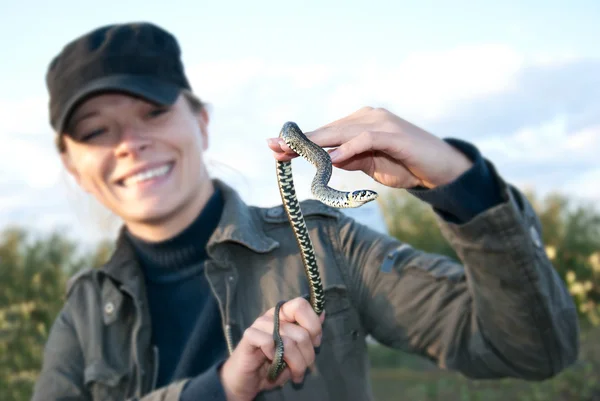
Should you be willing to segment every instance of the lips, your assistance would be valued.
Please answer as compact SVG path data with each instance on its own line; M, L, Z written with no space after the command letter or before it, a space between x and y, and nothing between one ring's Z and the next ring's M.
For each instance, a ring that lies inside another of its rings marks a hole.
M118 180L118 184L122 185L126 187L156 178L164 176L168 174L172 170L174 163L170 162L159 165L153 167L149 167L130 175L122 179Z

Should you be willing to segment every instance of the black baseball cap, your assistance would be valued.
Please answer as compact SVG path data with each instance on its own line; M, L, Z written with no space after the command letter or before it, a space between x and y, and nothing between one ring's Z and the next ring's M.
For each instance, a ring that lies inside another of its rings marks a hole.
M81 36L64 46L62 50L51 62L48 68L46 82L50 98L49 105L50 123L56 132L61 133L65 130L69 119L76 106L91 96L103 92L115 92L124 93L143 98L156 104L169 105L176 101L182 89L191 89L181 59L181 52L178 42L172 34L160 27L151 23L140 22L138 23L115 24L100 27Z

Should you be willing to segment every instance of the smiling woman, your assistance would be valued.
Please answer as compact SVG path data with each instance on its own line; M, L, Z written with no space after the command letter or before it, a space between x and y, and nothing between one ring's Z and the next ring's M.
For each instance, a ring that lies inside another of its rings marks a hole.
M209 176L204 156L209 144L209 120L205 105L194 95L185 75L178 43L171 34L150 22L102 26L68 43L49 65L46 82L50 93L50 119L63 165L79 186L123 221L114 254L102 268L82 270L69 281L66 301L51 330L33 400L167 400L372 400L365 343L368 335L389 346L422 355L473 378L518 377L535 381L554 376L577 358L578 324L573 301L547 257L539 235L539 221L524 195L504 180L472 144L456 139L440 139L384 109L366 107L304 135L317 146L330 149L334 167L361 172L387 187L407 190L435 209L443 231L463 263L420 251L403 242L365 227L336 209L310 199L300 204L315 251L312 261L321 275L325 312L317 316L307 300L307 280L296 240L282 206L267 209L245 205L234 189ZM284 371L272 382L267 372L277 352L273 336L276 322L283 345ZM286 162L298 156L279 138L267 139L275 161ZM273 307L284 301L276 320Z

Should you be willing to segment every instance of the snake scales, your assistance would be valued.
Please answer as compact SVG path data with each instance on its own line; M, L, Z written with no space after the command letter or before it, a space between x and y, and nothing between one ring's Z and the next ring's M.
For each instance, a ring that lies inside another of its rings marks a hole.
M358 190L351 192L346 192L333 189L327 186L332 174L332 163L328 152L307 138L295 122L286 122L283 126L279 135L292 150L315 166L317 170L311 185L311 192L317 199L327 205L337 208L353 208L358 207L377 198L377 193L370 190ZM324 294L319 271L312 244L305 222L296 193L293 181L291 161L276 161L276 168L278 185L284 208L301 252L302 259L310 289L310 296L309 301L314 311L319 315L324 311ZM279 311L285 301L279 301L275 307L273 336L275 344L275 357L269 369L268 376L269 380L274 381L287 366L284 357L284 344L279 332Z

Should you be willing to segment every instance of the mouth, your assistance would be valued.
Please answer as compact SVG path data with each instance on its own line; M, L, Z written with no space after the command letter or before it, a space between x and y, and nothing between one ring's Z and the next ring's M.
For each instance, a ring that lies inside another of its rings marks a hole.
M172 171L175 162L169 162L164 164L154 167L146 169L142 171L124 178L117 181L117 184L123 187L130 187L135 186L149 182L166 176Z

